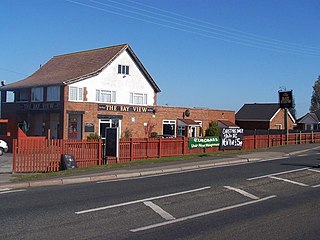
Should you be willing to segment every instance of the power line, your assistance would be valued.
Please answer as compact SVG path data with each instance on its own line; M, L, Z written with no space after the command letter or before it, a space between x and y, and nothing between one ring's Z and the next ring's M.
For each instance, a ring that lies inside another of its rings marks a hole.
M29 76L27 75L22 73L12 70L0 67L0 70L3 70L4 71L13 73L25 76Z
M91 5L73 0L65 0L67 1L76 4L102 11L145 22L158 25L164 27L189 33L201 36L239 44L262 49L288 53L288 52L301 55L320 56L319 49L287 42L261 37L257 35L226 28L209 23L164 10L130 0L126 1L139 4L165 13L169 13L173 15L178 16L187 20L180 19L160 13L154 12L127 4L116 2L112 0L106 0L114 4L113 5L112 5L94 0L90 0L90 2L121 11L120 13L112 10L99 7L96 5ZM130 9L125 9L117 6L123 6ZM204 24L210 25L210 27L202 25ZM124 12L129 13L130 15L122 13ZM137 17L130 14L139 15ZM157 16L163 17L161 19Z
M175 16L182 17L182 18L201 23L206 24L215 28L219 31L221 31L232 34L236 34L241 36L248 35L247 37L250 38L259 39L262 41L273 41L282 44L288 44L292 46L301 47L319 51L320 49L320 48L293 43L279 40L262 36L255 34L238 30L238 29L224 27L219 25L213 24L209 22L193 18L186 16L173 12L165 10L152 6L131 0L127 0L125 1L130 2L153 9L163 12L171 14ZM106 1L110 1L112 0L108 0ZM189 22L193 24L195 23Z

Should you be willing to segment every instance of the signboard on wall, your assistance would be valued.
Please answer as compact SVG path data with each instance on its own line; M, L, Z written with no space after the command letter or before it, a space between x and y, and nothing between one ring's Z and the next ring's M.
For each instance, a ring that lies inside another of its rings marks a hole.
M243 136L243 129L239 128L223 128L221 134L221 142L220 149L225 150L235 150L240 149L242 148L243 140L242 142Z
M211 136L213 137L197 138L189 138L189 140L188 145L189 149L198 148L209 148L216 147L220 145L220 137L216 136Z
M280 108L292 108L293 106L293 99L292 90L290 91L279 91L279 100Z
M92 123L85 123L84 126L85 132L94 132L94 124Z

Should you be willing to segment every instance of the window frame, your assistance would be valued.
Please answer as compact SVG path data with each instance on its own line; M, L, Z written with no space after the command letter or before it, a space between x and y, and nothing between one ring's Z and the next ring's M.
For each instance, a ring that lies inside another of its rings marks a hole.
M116 101L116 91L101 89L96 89L96 100L97 102L108 103L115 103ZM104 94L107 95L109 94L110 96L110 100L109 102L107 98L107 101L103 101L103 96Z
M147 105L148 103L147 98L148 100L147 94L144 93L130 92L130 96L129 103L135 105ZM137 101L137 100L141 98L141 100Z
M70 86L69 89L69 101L83 101L83 89L82 87ZM76 96L73 96L74 95Z
M43 96L44 94L43 87L34 87L36 88L31 88L31 102L43 102L44 96Z
M118 74L127 75L129 75L129 65L126 65L118 64Z
M48 102L55 101L60 101L60 86L48 86L47 89L47 100ZM50 94L50 89L55 89L57 90L53 91L53 95L51 92Z

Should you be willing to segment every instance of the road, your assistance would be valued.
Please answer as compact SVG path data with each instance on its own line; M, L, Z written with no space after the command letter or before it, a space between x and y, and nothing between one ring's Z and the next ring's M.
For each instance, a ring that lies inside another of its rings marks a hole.
M319 199L320 195L320 168L315 168L320 162L319 151L313 150L303 154L280 159L179 173L133 179L70 185L11 190L7 189L0 189L0 239L319 239L320 231L319 223L320 207Z

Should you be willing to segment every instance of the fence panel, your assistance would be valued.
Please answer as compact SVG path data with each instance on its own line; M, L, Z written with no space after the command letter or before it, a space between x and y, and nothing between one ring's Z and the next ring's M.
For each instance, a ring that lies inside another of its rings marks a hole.
M17 173L26 172L41 172L60 171L61 154L69 154L74 156L79 167L85 167L102 164L102 141L88 141L52 140L41 138L27 138L15 139L13 142L13 171Z

